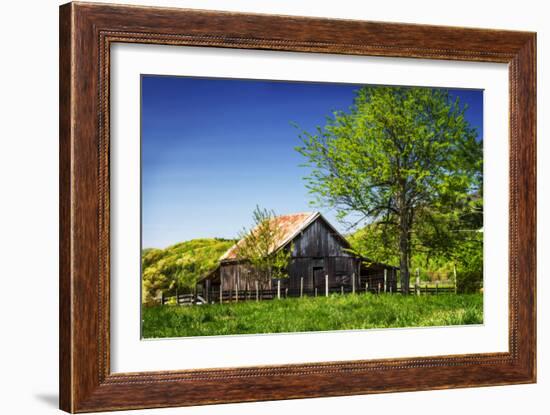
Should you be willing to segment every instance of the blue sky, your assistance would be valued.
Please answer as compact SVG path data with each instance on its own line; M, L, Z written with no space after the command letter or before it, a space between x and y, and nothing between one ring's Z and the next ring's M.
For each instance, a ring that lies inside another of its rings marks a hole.
M317 210L309 205L310 199L303 178L307 173L307 169L299 165L305 161L294 149L300 142L294 122L304 130L313 132L333 110L347 109L352 103L354 92L361 85L178 77L143 75L142 79L141 136L142 166L142 246L162 248L175 243L199 237L217 237L234 238L244 226L249 226L253 209L257 205L272 209L278 214ZM483 98L480 90L450 90L451 94L459 97L462 103L468 104L467 119L482 135ZM344 231L345 227L337 223L334 211L320 210L339 230Z

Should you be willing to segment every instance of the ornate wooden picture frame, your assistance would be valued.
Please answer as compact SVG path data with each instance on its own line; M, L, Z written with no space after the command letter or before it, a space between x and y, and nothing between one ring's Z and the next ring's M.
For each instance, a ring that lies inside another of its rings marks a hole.
M493 30L279 16L99 4L71 3L60 7L60 408L69 412L84 412L329 396L527 383L536 381L536 158L536 37L534 33ZM510 217L509 222L509 352L409 358L293 364L274 366L130 373L110 373L110 189L109 179L110 119L110 47L115 43L132 43L248 49L505 63L509 66Z

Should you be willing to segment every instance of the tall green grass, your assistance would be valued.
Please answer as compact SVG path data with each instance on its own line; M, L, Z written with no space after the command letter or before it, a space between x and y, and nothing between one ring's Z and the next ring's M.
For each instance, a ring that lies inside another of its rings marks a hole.
M319 331L382 328L441 326L475 324L483 323L483 294L424 296L409 296L395 295L349 294L324 297L314 297L294 298L258 302L252 301L233 303L190 306L171 306L143 307L142 337L149 338L246 334Z

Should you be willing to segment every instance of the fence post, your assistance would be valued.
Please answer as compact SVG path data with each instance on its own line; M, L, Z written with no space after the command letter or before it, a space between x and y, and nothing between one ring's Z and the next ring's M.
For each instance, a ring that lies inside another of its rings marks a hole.
M315 288L315 296L316 298L318 294L318 290L316 286Z
M259 301L259 295L258 284L258 280L255 280L255 285L256 297L256 301Z
M341 286L341 295L345 294L344 293L344 288L342 284Z
M381 288L381 284L379 281L378 286L378 294L380 294Z
M387 269L384 269L384 292L387 292Z
M428 294L428 285L429 284L425 283L425 294Z
M161 292L161 306L165 305L164 304L164 296L162 290Z
M238 288L239 288L237 282L235 284L235 299L237 303L239 301L239 297Z
M288 288L285 288L285 298L288 298Z
M365 292L367 295L368 291L368 282L369 281L365 282Z
M356 283L355 278L355 273L352 273L352 293L355 293L355 287Z
M301 277L300 280L300 298L304 297L303 296L303 277Z
M279 300L280 298L280 293L281 295L280 288L281 288L280 285L280 279L278 279L277 282L277 296Z
M437 281L436 283L436 295L438 295L438 287L439 283Z
M420 295L420 278L419 274L420 274L419 268L416 269L416 273L415 290L417 295Z
M176 305L180 306L179 305L179 300L177 286L175 292L176 301Z
M328 286L328 274L326 274L325 277L325 290L326 296L327 298L329 293Z

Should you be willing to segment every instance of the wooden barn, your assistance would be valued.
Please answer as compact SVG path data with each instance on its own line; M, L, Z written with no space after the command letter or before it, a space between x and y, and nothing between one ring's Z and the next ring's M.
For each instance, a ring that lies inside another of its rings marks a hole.
M361 257L352 253L348 241L318 212L311 212L278 216L272 219L280 230L281 237L274 248L274 252L281 249L291 250L287 272L288 278L281 279L280 282L274 280L260 284L249 277L250 270L248 264L237 258L237 244L228 250L220 259L219 267L199 281L198 288L204 297L210 301L217 301L221 293L234 293L245 296L258 290L269 291L276 287L288 296L325 294L328 286L328 292L341 292L364 291L366 287L373 291L383 289L396 291L397 272L395 267L371 261L367 258Z

